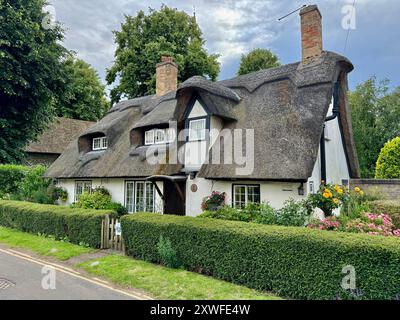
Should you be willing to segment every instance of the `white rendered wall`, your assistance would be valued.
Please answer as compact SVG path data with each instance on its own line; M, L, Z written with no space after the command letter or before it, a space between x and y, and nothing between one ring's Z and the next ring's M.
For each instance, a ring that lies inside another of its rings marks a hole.
M327 183L342 185L342 179L350 180L350 176L343 144L342 136L340 131L339 118L326 122L325 135L325 144ZM320 185L322 179L321 176L321 150L319 149L317 160L314 167L313 173L308 182L307 187L307 193L310 193L310 182L314 182L314 188L316 192ZM331 103L327 116L332 115L333 103Z
M290 199L300 200L305 199L305 196L298 196L298 190L300 183L265 182L245 181L221 181L209 180L202 178L197 178L193 179L188 178L186 190L186 216L196 216L202 213L201 204L204 198L210 195L214 191L224 192L227 194L226 205L232 205L232 186L239 184L253 184L260 185L261 189L261 202L268 202L275 208L281 208L284 204L284 202ZM197 187L197 192L192 192L191 187L195 183Z
M75 198L75 185L76 181L92 181L92 188L103 187L109 191L112 197L112 201L125 205L125 182L128 181L141 180L139 179L126 179L116 178L94 179L89 179L60 179L57 185L63 188L68 191L68 201L63 205L69 205L73 203ZM155 190L155 207L157 211L162 213L163 209L163 201ZM163 193L163 182L157 182L157 185L160 189Z

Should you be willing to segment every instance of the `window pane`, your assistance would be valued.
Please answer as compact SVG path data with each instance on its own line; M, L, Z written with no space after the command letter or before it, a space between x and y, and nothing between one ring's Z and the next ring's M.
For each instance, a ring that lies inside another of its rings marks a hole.
M93 138L93 150L97 150L100 149L101 145L100 144L100 140L99 138L95 138L94 140Z
M165 131L163 130L157 130L155 136L155 143L159 143L160 144L165 143Z
M248 202L255 203L260 203L260 187L258 186L248 186L248 196L247 198Z
M152 183L151 182L147 182L146 185L146 211L149 212L154 212L154 187Z
M125 198L126 207L129 213L133 213L134 211L134 182L127 182L126 185L126 200Z
M102 147L103 149L107 149L108 145L108 142L106 137L102 138Z
M145 186L144 182L137 182L136 185L135 205L135 212L141 212L145 211Z
M235 208L239 208L240 209L245 207L246 203L246 187L244 186L235 186L234 189L234 204Z
M152 131L147 131L145 134L145 143L146 145L150 145L154 144L154 130L150 130Z
M75 201L78 201L80 196L81 195L85 192L91 193L92 191L92 182L90 181L77 181L75 185Z
M205 139L206 119L201 119L199 120L194 120L190 121L189 128L189 140L192 141L204 140Z

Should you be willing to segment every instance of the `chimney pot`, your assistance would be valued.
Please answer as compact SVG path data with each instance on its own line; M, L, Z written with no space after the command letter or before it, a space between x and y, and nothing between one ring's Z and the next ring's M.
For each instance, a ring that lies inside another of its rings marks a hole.
M304 8L300 11L301 23L301 29L302 51L302 63L307 64L312 62L321 56L323 51L322 28L322 17L317 5L311 5Z
M162 96L172 91L177 91L178 75L178 66L174 62L173 58L168 56L161 56L161 63L157 64L156 69L156 96Z

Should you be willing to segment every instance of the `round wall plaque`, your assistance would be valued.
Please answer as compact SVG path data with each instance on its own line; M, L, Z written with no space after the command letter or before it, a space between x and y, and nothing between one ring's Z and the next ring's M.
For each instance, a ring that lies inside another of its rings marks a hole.
M194 193L198 191L198 186L196 184L192 184L191 187L191 191Z

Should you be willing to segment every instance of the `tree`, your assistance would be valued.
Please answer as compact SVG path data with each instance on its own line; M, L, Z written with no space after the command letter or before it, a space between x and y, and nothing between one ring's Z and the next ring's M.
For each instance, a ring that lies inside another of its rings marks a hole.
M367 178L374 177L375 173L376 162L381 149L386 141L400 135L400 123L398 119L400 119L400 86L391 92L389 89L389 81L385 80L377 82L375 77L372 78L358 85L355 91L349 93L349 102L351 110L354 138L359 159L362 177Z
M65 48L60 44L63 38L63 32L59 25L48 26L44 22L48 13L43 12L44 0L0 0L0 163L7 163L18 162L23 156L23 149L27 142L34 139L51 121L54 114L53 99L54 95L62 90L62 84L61 59L66 52Z
M155 67L162 55L172 56L175 60L179 67L179 81L183 81L192 76L199 75L206 76L215 81L220 71L220 66L217 60L218 55L209 55L204 47L205 43L195 17L191 17L184 12L163 5L159 11L150 8L148 16L141 10L135 17L126 16L120 31L115 31L115 42L117 46L114 65L107 72L106 80L109 85L117 82L116 86L111 90L111 102L117 102L123 97L131 98L144 95L153 94L155 90Z
M269 50L265 49L255 49L246 55L242 55L240 66L238 71L238 75L243 75L260 70L267 69L280 66L281 65L279 61L278 57Z
M376 179L400 179L400 137L396 137L390 141L385 144L380 153L376 166Z
M96 121L102 118L110 106L106 99L104 90L105 88L101 83L100 79L96 71L88 64L84 61L79 59L74 59L71 55L63 62L64 82L64 90L57 98L55 104L56 111L58 116L89 121Z

